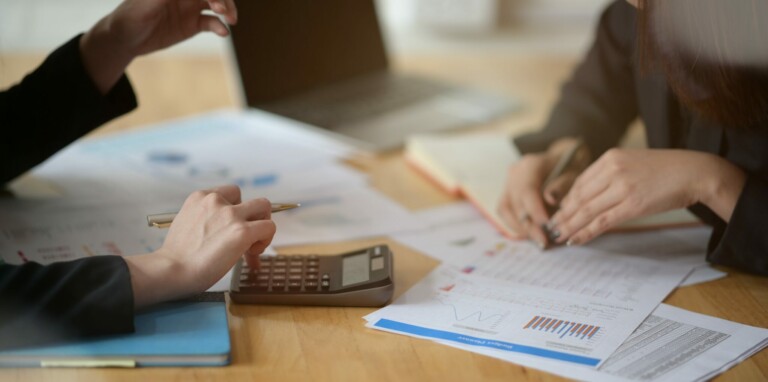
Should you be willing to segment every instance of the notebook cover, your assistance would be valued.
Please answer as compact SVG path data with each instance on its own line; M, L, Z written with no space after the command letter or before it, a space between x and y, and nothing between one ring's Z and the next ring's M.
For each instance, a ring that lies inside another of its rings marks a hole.
M66 361L68 366L131 366L127 364L120 365L109 361L134 361L136 366L220 366L229 364L230 356L230 342L225 302L194 302L180 303L176 302L158 305L137 315L135 319L135 332L127 335L111 336L52 346L28 348L0 352L0 367L39 367L45 364L59 365L58 361Z

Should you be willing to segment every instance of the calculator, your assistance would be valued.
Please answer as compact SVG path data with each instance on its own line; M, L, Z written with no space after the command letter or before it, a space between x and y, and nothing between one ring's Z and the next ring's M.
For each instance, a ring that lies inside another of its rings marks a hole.
M230 293L231 300L238 303L296 305L345 306L367 307L372 306L382 306L391 300L394 290L392 253L387 245L378 245L346 253L334 255L293 255L261 256L259 269L250 269L242 257L235 266L231 282Z

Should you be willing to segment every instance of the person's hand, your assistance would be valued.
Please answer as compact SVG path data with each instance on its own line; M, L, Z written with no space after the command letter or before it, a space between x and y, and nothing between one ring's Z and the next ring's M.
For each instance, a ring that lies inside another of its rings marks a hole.
M679 208L684 208L700 202L708 206L724 220L729 221L747 177L742 170L720 157L706 153L687 150L637 149L612 149L607 152L577 178L570 191L561 202L561 208L552 218L550 225L552 231L559 235L557 242L575 245L586 243L607 230L629 219Z
M549 212L557 208L561 199L568 191L579 172L584 169L589 162L589 154L587 149L583 148L579 151L569 167L557 178L553 180L542 190L543 183L564 152L574 145L576 140L569 138L564 138L552 144L546 152L541 153L527 154L509 168L506 185L498 206L498 213L504 222L516 235L515 239L531 239L544 249L548 243L548 236L542 228L550 219Z
M227 26L216 16L203 11L210 11L224 18L227 23L234 25L237 21L237 11L233 0L124 0L114 11L103 18L82 37L80 43L81 54L86 69L101 92L105 95L120 77L127 66L135 57L163 49L185 40L201 32L209 31L223 37L229 34Z
M203 292L225 275L240 257L244 255L249 265L255 267L258 263L258 257L270 243L276 231L275 223L271 220L271 203L265 199L257 199L241 202L240 190L237 186L231 185L205 191L197 191L189 196L175 219L161 248L152 253L126 257L131 275L135 303L137 307Z

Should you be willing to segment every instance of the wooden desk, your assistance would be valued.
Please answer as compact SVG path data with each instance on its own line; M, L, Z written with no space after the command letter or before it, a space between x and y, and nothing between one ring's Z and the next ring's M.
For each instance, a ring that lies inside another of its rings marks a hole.
M549 381L563 379L545 373L422 340L366 329L362 317L374 309L345 308L245 306L231 304L229 308L233 354L232 365L224 368L174 368L123 370L0 370L0 381L19 381L173 380L260 381L286 380L317 381L381 380L456 381L526 380ZM435 56L411 57L394 62L400 68L466 84L485 87L522 98L526 102L525 110L484 128L519 132L540 125L558 92L559 84L567 77L575 60L571 57L547 56L526 57L497 55L477 57ZM139 59L129 70L140 100L140 109L100 129L99 134L236 105L227 69L220 58L160 58ZM732 272L725 279L676 290L665 302L690 310L756 326L768 327L768 279ZM371 159L351 161L351 165L369 173L375 187L414 210L438 205L453 200L408 168L397 152ZM437 265L436 261L385 238L284 249L284 253L332 253L381 242L389 244L395 252L396 295L400 295ZM764 351L724 374L718 380L729 381L768 380L768 352ZM0 59L0 86L7 86L40 61L41 57L6 56Z

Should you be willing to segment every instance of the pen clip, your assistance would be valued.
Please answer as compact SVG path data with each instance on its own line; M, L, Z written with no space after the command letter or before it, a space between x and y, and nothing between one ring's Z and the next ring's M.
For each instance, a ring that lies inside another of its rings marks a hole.
M147 215L147 220L148 226L159 228L168 228L171 224L177 213L164 213L162 214Z

